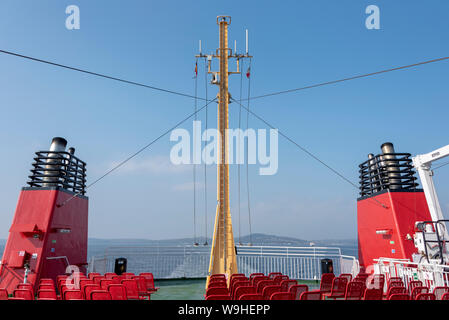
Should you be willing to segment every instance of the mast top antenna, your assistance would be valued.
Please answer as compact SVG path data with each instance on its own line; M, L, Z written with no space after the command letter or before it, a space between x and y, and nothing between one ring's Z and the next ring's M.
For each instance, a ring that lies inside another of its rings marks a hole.
M222 22L227 22L229 26L231 23L231 16L227 16L221 15L222 16L217 16L217 24L220 24Z

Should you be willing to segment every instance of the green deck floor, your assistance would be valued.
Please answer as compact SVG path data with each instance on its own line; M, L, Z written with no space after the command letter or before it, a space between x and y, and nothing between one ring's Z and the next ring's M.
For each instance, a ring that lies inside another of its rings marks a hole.
M206 279L181 279L179 280L163 280L155 281L155 285L160 288L157 292L151 296L152 300L204 300L205 289ZM309 286L309 290L318 289L319 287L319 283L315 281L305 281L299 280L297 284L305 284Z

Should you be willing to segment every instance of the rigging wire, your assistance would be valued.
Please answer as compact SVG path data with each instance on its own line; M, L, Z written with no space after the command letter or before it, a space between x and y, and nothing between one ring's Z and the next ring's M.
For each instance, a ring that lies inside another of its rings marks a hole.
M129 161L151 146L165 136L188 120L208 106L211 103L217 100L217 97L200 108L195 112L190 114L180 121L173 126L168 129L161 134L150 142L125 159L115 166L107 171L102 175L91 183L87 185L85 189L89 188L96 184L110 174L121 167ZM79 192L61 203L56 206L61 207L83 193Z
M180 92L175 91L161 88L150 85L128 80L121 78L115 77L108 75L90 71L70 66L57 63L50 61L32 57L0 49L0 53L6 54L26 59L33 61L42 63L58 67L91 75L104 78L111 80L118 81L124 83L142 87L163 92L181 96L207 101L206 99L197 97L187 94Z
M240 173L241 169L241 165L239 161L237 161L238 175L238 233L239 245L242 245L241 240L241 190L240 185L241 177ZM241 71L240 74L240 95L239 100L241 104L242 98L242 91L243 75ZM239 107L238 128L241 129L241 113L242 109L240 105ZM240 136L241 130L239 130L238 133L238 153L240 156ZM241 67L243 71L243 62Z
M413 64L397 67L369 73L358 75L331 81L314 84L307 86L286 90L261 95L248 98L252 100L257 99L278 95L309 89L338 83L353 80L372 76L390 72L414 67L432 63L448 60L449 56L445 57L429 60L424 61Z
M196 164L194 160L193 163L193 212L194 234L194 246L198 246L197 236L196 231ZM194 86L195 93L194 106L194 121L197 121L197 85L198 73L197 71L198 59L196 59L195 69ZM196 150L196 139L194 139L193 144L193 151L195 154Z
M251 247L252 243L252 233L251 216L250 197L249 176L249 165L248 161L249 157L248 153L249 145L248 147L249 141L246 145L246 174L247 196L248 217L249 227L249 244ZM250 129L249 128L249 123L250 101L250 97L251 79L252 75L251 74L252 59L250 58L249 62L248 75L248 94L247 107L246 130ZM241 107L244 106L240 103L239 104Z
M207 231L207 165L205 160L204 163L204 198L205 204L204 202L205 214L205 239L204 246L208 246ZM206 101L208 98L208 81L207 58L204 58L205 72L205 93ZM205 113L205 132L207 132L208 128L208 107L206 104ZM204 145L206 145L207 141L206 142L205 140Z
M282 136L300 149L304 152L327 168L342 179L354 187L359 190L358 186L338 171L329 165L312 153L291 138L278 129L277 128L278 134ZM249 113L261 121L269 127L273 129L277 129L269 123L264 119L247 108L242 104L240 105ZM380 205L385 208L387 208L387 206L374 198L369 198L372 199ZM239 104L238 101L231 97L232 100Z
M448 162L446 162L432 169L432 170L436 170L445 166L449 164L449 160Z

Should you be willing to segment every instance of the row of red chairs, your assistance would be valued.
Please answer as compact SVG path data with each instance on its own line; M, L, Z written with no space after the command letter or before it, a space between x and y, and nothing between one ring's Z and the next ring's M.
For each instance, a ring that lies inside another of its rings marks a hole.
M154 286L154 279L152 273L142 273L137 276L131 273L127 273L120 275L113 273L108 273L103 276L98 273L91 273L87 276L81 273L76 273L71 276L63 275L58 276L56 286L52 279L41 279L38 285L36 298L39 300L142 300L148 298L149 301L151 295L159 289ZM0 289L0 300L34 300L35 296L35 291L32 284L19 284L13 292L13 297L8 297L8 293L6 289Z
M308 291L308 285L298 285L296 280L289 279L286 275L277 272L268 274L267 276L262 273L254 273L247 277L243 274L235 274L231 276L228 287L225 275L214 275L210 277L207 291L205 296L207 300L319 300L321 297L319 293L317 295Z
M449 299L449 287L436 287L431 294L428 287L423 286L422 281L410 281L406 289L406 287L400 278L391 278L387 287L386 294L384 294L385 276L377 274L370 277L370 275L361 273L351 280L352 276L349 274L343 274L338 277L331 273L322 275L319 291L324 298L354 300L380 300L384 299L389 300L442 300Z

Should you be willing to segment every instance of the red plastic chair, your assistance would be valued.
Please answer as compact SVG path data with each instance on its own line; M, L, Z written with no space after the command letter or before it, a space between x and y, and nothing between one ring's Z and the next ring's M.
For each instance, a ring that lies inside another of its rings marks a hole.
M112 300L111 294L107 291L103 290L94 290L90 292L90 300Z
M63 300L84 300L84 297L82 292L80 291L82 290L67 290L62 294Z
M299 300L302 293L308 291L308 286L306 285L294 285L290 287L289 292L290 293L294 296L294 300Z
M6 289L2 288L0 290L0 300L8 300L8 293Z
M145 278L142 276L136 276L132 278L137 282L139 296L144 297L148 297L149 300L150 298L150 297L153 292L151 292L147 291L147 287Z
M88 278L93 280L95 276L101 276L101 274L99 273L93 272L88 274Z
M104 279L100 281L100 286L102 289L103 290L107 290L107 289L110 284L113 284L113 281L109 279Z
M241 281L236 281L231 288L231 298L233 298L235 297L235 293L238 288L241 287L247 286L251 286L250 281L243 280ZM255 291L255 288L254 289Z
M408 290L409 294L411 294L414 288L417 287L421 287L423 286L422 281L418 280L414 280L416 281L410 281L408 285Z
M42 298L48 299L52 299L56 300L57 299L57 295L55 290L53 290L39 289L37 295L38 299L44 299Z
M346 278L347 279L347 283L351 282L352 280L352 275L348 273L343 273L338 277L342 278Z
M260 281L269 280L267 276L256 276L251 280L249 281L251 281L251 285L255 286L257 289L257 286Z
M257 293L255 288L251 286L243 286L236 288L234 295L232 296L233 300L240 300L241 296L249 294L255 294Z
M336 277L333 280L332 288L330 293L325 293L322 295L326 298L336 299L339 298L343 298L345 297L346 289L348 281L347 278Z
M281 289L281 286L279 285L270 285L264 287L262 292L261 293L265 301L266 300L270 300L271 296L275 293L279 293Z
M276 285L280 284L281 282L285 280L289 280L289 277L286 275L279 275L275 276L273 280Z
M362 300L365 288L363 282L359 281L352 281L347 284L345 295L345 300Z
M135 275L134 273L130 272L126 272L122 273L122 276L126 279L132 279Z
M55 285L45 284L39 284L38 288L38 292L40 290L51 290L56 291L55 287L53 286Z
M263 280L258 282L256 288L256 292L262 294L263 296L262 292L265 287L268 286L274 285L274 281L272 280Z
M109 280L110 279L111 279L115 276L117 276L117 274L112 272L108 272L104 274L105 278Z
M277 292L272 294L269 300L294 300L294 298L292 294L287 292Z
M436 300L436 296L432 293L421 293L417 295L415 300Z
M16 286L16 289L27 289L32 291L33 292L34 292L34 288L32 284L28 283L21 283Z
M156 292L159 288L160 287L155 287L154 278L154 277L152 273L147 273L147 272L145 273L140 273L140 276L144 277L146 282L147 290L149 292Z
M364 296L364 300L382 300L383 298L383 293L382 289L376 288L366 288L365 291Z
M390 296L394 294L407 294L406 288L404 287L391 287L388 291L388 292L386 296L388 300Z
M296 280L291 280L292 279L288 280L283 280L280 284L281 288L281 292L286 292L288 293L291 286L296 285L298 284Z
M218 287L223 288L223 287L227 288L227 283L224 281L214 281L216 282L212 282L208 284L208 289L211 288L216 288Z
M229 290L226 288L214 287L216 288L211 288L207 289L206 293L206 297L210 295L229 295Z
M41 280L40 278L39 285L50 285L55 286L53 279L49 278L42 278Z
M427 287L421 286L416 286L418 287L414 287L410 296L411 296L411 300L416 300L416 299L419 294L428 293L429 293L429 289Z
M100 285L101 284L101 280L107 279L103 276L99 275L93 275L91 279L93 280L94 284Z
M126 288L124 285L120 284L110 284L107 289L108 289L108 291L111 295L112 300L128 300Z
M389 296L389 299L387 300L410 300L410 296L406 293L401 293L403 294L391 294L393 295Z
M272 272L268 274L268 277L271 281L272 280L277 276L281 276L283 274L280 272Z
M139 296L138 286L136 281L131 279L125 279L120 282L125 286L127 292L127 296L128 300L142 300L140 294Z
M249 278L250 282L254 277L259 276L264 276L264 273L252 273Z
M449 300L449 292L445 293L444 293L441 298L441 300Z
M322 294L330 292L332 288L332 283L335 276L333 273L325 273L323 274L322 275L320 285L320 289L318 290L312 290L312 292L318 291L322 293Z
M13 292L13 297L17 298L21 298L25 300L34 300L34 295L32 290L28 289L15 289Z
M101 287L99 285L93 284L85 284L82 291L84 295L84 299L86 300L90 300L90 293L95 290L101 290Z
M263 296L260 294L255 293L253 294L245 294L241 296L240 296L239 300L241 301L246 300L263 300Z
M231 300L230 296L228 295L213 295L206 297L206 300Z
M445 286L443 287L435 287L433 291L434 296L435 294L436 300L442 300L443 293L444 294L449 292L449 287Z

